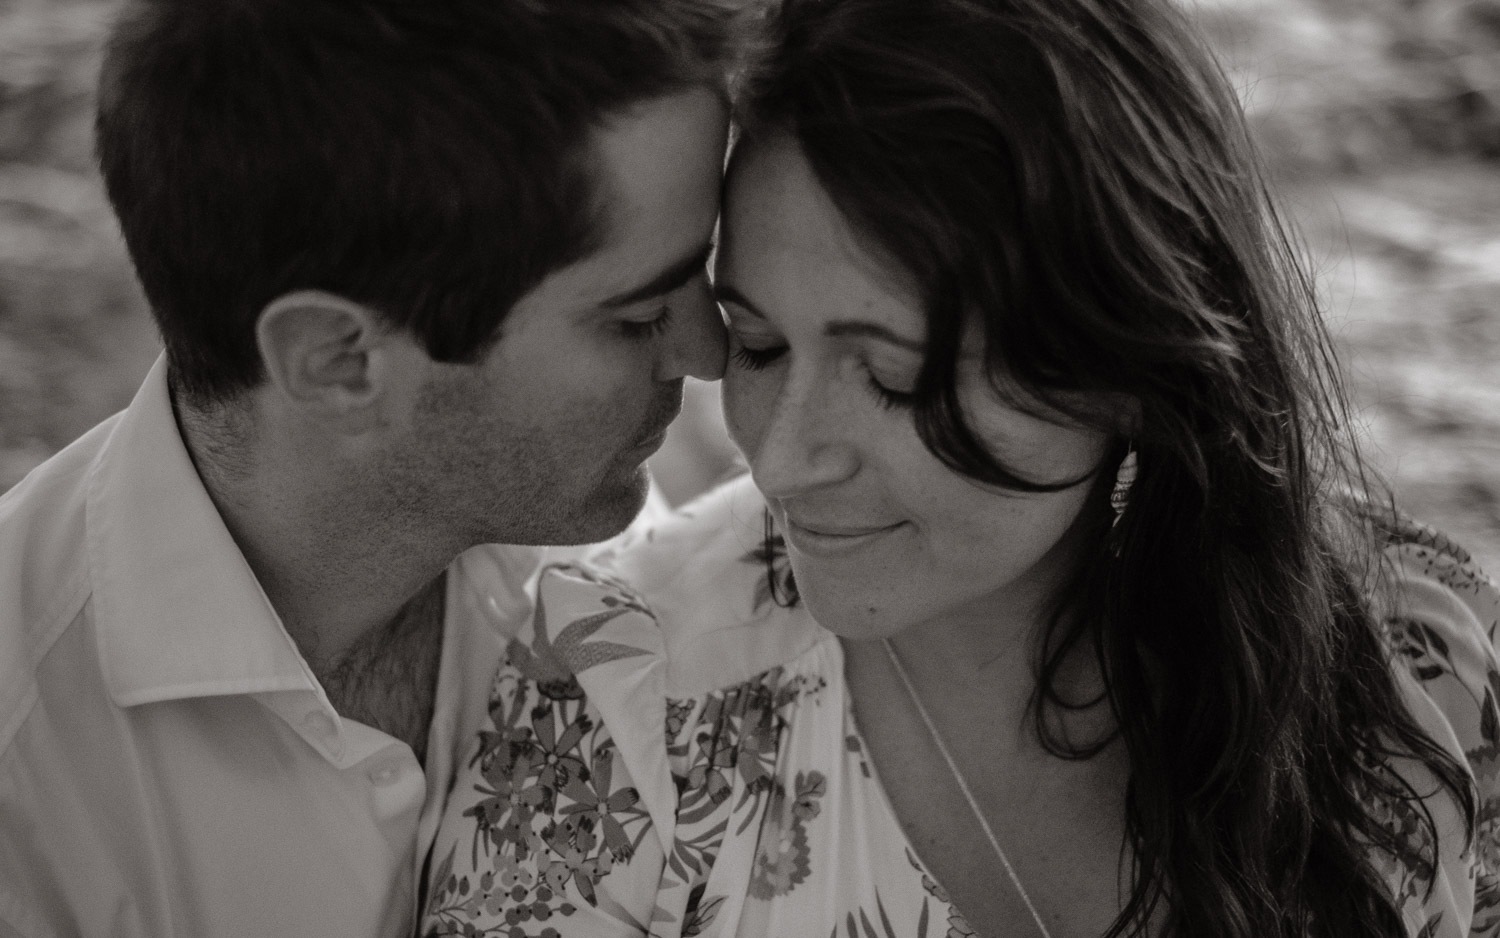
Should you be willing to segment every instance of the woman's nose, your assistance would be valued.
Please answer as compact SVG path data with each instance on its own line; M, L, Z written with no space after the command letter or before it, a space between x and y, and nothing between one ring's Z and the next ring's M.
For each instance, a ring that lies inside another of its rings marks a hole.
M755 483L768 498L784 499L805 494L843 481L853 476L859 467L858 431L855 425L826 391L813 381L792 379L783 385L773 405L754 452L746 453Z

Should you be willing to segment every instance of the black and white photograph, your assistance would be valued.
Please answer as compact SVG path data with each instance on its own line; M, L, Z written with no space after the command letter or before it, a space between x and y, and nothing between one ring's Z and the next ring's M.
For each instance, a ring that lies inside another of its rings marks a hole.
M1500 938L1500 0L0 0L0 938Z

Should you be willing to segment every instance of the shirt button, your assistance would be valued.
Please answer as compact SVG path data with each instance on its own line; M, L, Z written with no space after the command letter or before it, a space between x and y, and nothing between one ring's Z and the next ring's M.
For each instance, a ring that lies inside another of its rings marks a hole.
M386 765L375 769L369 773L369 778L372 783L378 786L387 786L393 783L396 779L399 771L398 767L391 765Z

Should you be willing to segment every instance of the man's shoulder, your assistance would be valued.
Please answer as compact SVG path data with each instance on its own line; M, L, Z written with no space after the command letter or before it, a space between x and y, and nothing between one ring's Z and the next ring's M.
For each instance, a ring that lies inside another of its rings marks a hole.
M756 674L791 661L824 636L802 607L794 604L791 571L780 538L768 528L764 500L746 475L715 489L590 560L588 565L636 596L651 613L662 631L674 692L686 695L736 684Z
M35 693L35 669L65 628L76 619L89 593L86 530L87 491L95 461L117 418L110 418L41 465L0 498L0 752L6 748Z
M765 539L765 502L746 474L705 493L674 510L643 518L622 536L598 546L583 556L585 563L625 579L639 589L660 596L681 585L690 561L697 560L696 567L709 566L727 572L754 553Z
M665 609L690 604L705 594L724 595L752 587L760 567L757 559L764 540L764 502L747 477L741 477L706 493L671 512L656 517L584 556L584 565L628 586L656 608Z

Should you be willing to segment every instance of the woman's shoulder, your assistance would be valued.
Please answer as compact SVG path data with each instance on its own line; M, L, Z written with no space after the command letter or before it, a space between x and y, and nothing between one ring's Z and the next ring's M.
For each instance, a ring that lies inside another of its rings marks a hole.
M1418 617L1475 637L1483 636L1485 646L1492 650L1496 630L1500 623L1500 586L1481 569L1470 553L1441 531L1400 515L1379 528L1386 568L1396 587L1389 616L1400 618Z
M1500 665L1493 642L1500 623L1500 589L1464 549L1440 532L1403 516L1377 526L1381 539L1384 586L1377 598L1377 614L1400 669L1408 707L1430 738L1468 769L1476 796L1476 824L1449 877L1448 889L1465 893L1464 879L1472 880L1472 921L1466 934L1492 934L1500 925ZM1436 870L1411 858L1398 866L1398 886L1405 909L1433 934L1449 934L1434 922L1444 888L1430 889ZM1439 826L1440 839L1463 845L1465 831L1457 815L1427 799L1425 804ZM1403 829L1412 827L1415 817L1394 818ZM1444 832L1445 820L1454 827Z
M1500 670L1494 642L1500 623L1500 588L1456 542L1437 530L1401 516L1381 528L1384 587L1377 597L1377 612L1394 653L1426 693L1439 705L1466 749L1481 747L1490 752L1500 749Z
M828 636L792 599L794 587L782 540L769 530L764 501L746 475L706 493L672 513L587 556L582 562L549 567L542 572L538 587L538 616L563 607L574 617L627 604L639 608L655 622L666 663L666 690L674 697L691 697L739 684L775 667L786 665Z

